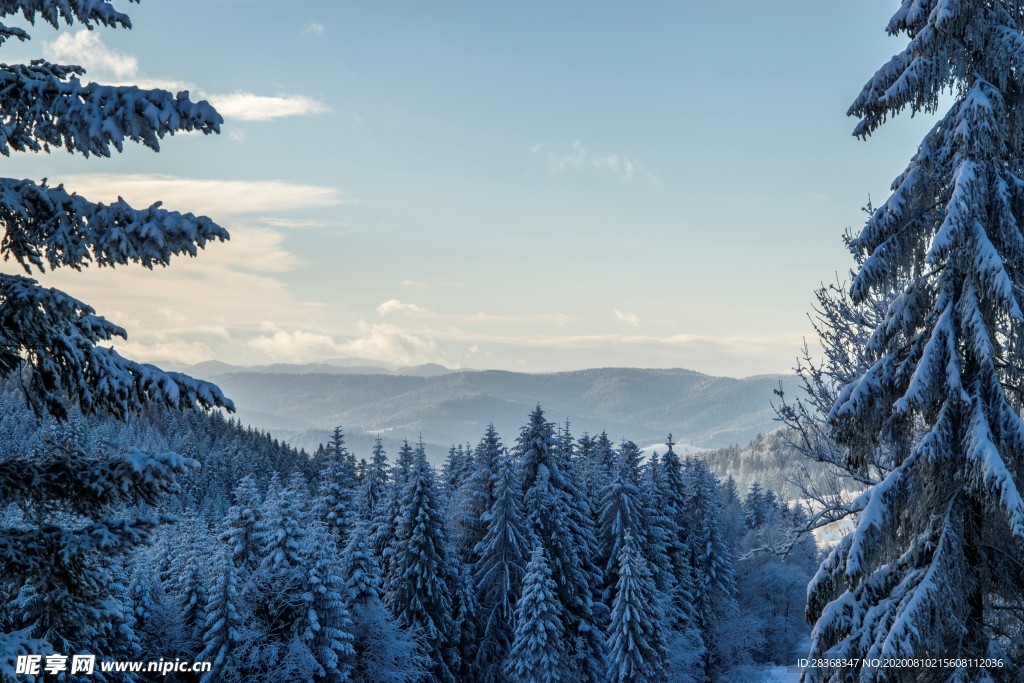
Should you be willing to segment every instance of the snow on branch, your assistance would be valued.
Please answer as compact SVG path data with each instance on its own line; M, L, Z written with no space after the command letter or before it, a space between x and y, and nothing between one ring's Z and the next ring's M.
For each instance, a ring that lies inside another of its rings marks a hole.
M177 131L219 132L223 119L207 101L191 102L187 90L174 95L162 89L144 90L134 86L106 86L93 83L83 85L79 77L85 73L81 67L56 65L34 59L30 64L0 65L0 108L4 112L0 121L0 154L9 155L11 151L49 151L53 148L108 157L112 147L121 152L126 139L141 143L154 150L159 150L159 139Z
M177 408L233 408L233 403L213 384L123 358L113 349L95 344L127 335L123 329L96 315L94 309L56 289L43 287L30 278L0 274L0 375L7 375L18 368L22 369L23 385L35 408L61 417L67 414L66 402L69 395L86 412L107 411L121 417L149 402Z
M74 193L68 193L62 186L48 187L44 181L38 184L30 180L0 179L0 223L5 229L0 248L5 259L14 259L29 273L33 266L41 270L47 265L52 269L67 265L77 270L91 261L103 267L137 262L150 269L155 265L167 265L173 255L188 254L194 257L210 240L229 240L228 232L207 217L164 210L158 202L146 209L136 210L122 199L111 204L93 203Z
M109 0L0 0L0 17L21 14L28 22L35 24L36 18L58 29L62 21L70 26L76 21L90 28L101 25L113 28L119 27L131 28L131 23L128 16L116 10ZM136 3L140 0L127 0Z

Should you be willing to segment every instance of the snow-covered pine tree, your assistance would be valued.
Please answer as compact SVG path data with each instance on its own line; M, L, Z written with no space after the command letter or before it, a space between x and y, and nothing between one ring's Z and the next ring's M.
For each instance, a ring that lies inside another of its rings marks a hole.
M644 548L654 580L655 600L662 615L666 645L670 655L665 665L672 683L692 683L707 679L703 670L703 655L706 651L694 613L693 605L694 587L688 549L679 526L682 515L679 505L682 500L682 488L677 499L668 483L672 471L672 478L682 486L682 467L674 453L667 459L659 458L655 452L645 466L641 488L647 532ZM673 445L671 434L668 443L670 452Z
M244 616L245 612L242 608L238 577L239 567L230 553L225 553L222 563L205 610L206 618L202 631L203 649L196 660L211 662L211 670L200 677L200 683L228 682L240 680L240 668L236 659L238 649L243 637Z
M275 487L273 481L263 506L262 517L255 530L253 540L260 547L261 561L260 570L274 571L281 569L297 568L303 565L303 549L308 521L307 512L304 502L308 497L308 489L304 475L300 472L295 472L289 477L288 486L282 489Z
M282 663L296 636L297 625L302 618L303 602L301 598L305 583L305 564L304 549L309 521L307 513L301 502L308 493L303 474L296 472L290 478L288 488L281 488L275 472L263 504L262 515L253 539L260 548L260 566L248 577L243 593L245 599L253 608L254 645L258 656L266 660L262 664L269 668Z
M683 509L683 527L690 556L690 565L694 572L694 614L705 644L705 671L714 680L730 662L721 647L720 626L723 617L731 617L737 610L735 599L735 575L731 550L726 543L720 523L720 498L717 480L701 459L686 457L683 468L686 493Z
M522 593L517 603L514 635L505 665L506 680L512 683L557 683L567 679L566 672L570 670L565 643L561 602L556 594L556 585L542 544L538 542L533 549L523 582Z
M387 603L403 627L419 630L431 648L432 676L443 683L453 681L460 664L456 647L458 638L457 627L452 610L456 578L452 570L440 499L433 470L427 461L422 442L416 448L400 500L398 520L387 580Z
M364 475L360 485L356 511L359 518L365 521L370 521L376 515L386 493L388 483L387 456L381 439L378 435L375 441L370 461L366 466Z
M467 453L461 444L451 446L446 460L441 470L440 479L441 488L445 495L446 499L453 497L460 487L462 482L462 476L467 471L466 464Z
M0 532L0 574L4 583L20 589L10 609L11 631L0 635L0 677L14 671L13 653L23 649L23 640L35 641L43 650L70 652L89 651L115 656L132 654L134 645L126 621L127 588L118 581L117 560L145 541L164 519L157 515L124 516L126 507L138 504L154 505L162 495L176 491L175 476L194 463L174 454L148 454L133 450L114 456L88 450L88 438L71 421L68 434L56 426L33 453L6 456L0 462L0 509L9 509Z
M454 540L458 543L460 556L465 564L474 566L480 557L476 553L477 546L487 533L487 524L483 517L491 507L494 501L494 483L499 461L504 453L504 447L494 425L490 423L472 455L472 468L466 477L462 480L452 512L452 528L458 532L453 534Z
M598 551L593 522L587 500L568 475L569 459L562 457L554 426L545 419L540 405L531 413L517 440L515 454L518 461L519 477L524 493L524 511L529 535L544 546L545 556L555 582L569 648L567 677L582 680L598 680L605 670L603 639L596 607L604 607L593 599L599 582L599 572L592 562Z
M194 523L180 526L185 532L180 540L181 548L177 556L179 563L175 569L180 575L174 587L180 610L185 637L185 642L193 653L202 648L202 633L207 617L206 608L209 601L209 577L207 576L209 551L205 546L206 539L201 535L201 527Z
M355 515L354 504L354 496L357 486L354 459L346 447L342 427L334 427L332 435L320 458L319 497L317 501L317 515L325 525L330 539L341 549L347 542L347 533Z
M220 534L219 540L227 546L235 566L250 572L258 566L262 551L256 540L256 535L261 519L261 501L255 480L249 476L244 476L238 483L233 492L235 503L228 511L225 522L226 530Z
M413 463L414 453L407 440L400 448L389 476L390 481L376 513L371 522L371 541L382 570L385 575L389 573L394 546L398 521L402 511L402 499Z
M329 683L338 683L349 680L355 653L352 646L352 624L346 603L345 584L333 563L333 552L327 529L321 523L316 523L306 542L304 550L305 581L301 597L303 607L297 627L299 639L309 650L318 667L314 674L314 680Z
M372 599L380 599L383 586L381 572L373 555L366 522L360 522L353 528L348 544L341 556L339 572L342 580L345 584L348 601L352 604L363 604Z
M158 576L151 552L142 552L136 562L129 587L129 599L134 617L134 630L140 645L138 657L144 660L156 660L162 657L166 658L185 657L191 655L187 648L188 643L179 608L167 594L163 583Z
M480 677L477 656L480 642L479 629L480 606L478 602L471 567L461 562L456 552L450 551L449 556L451 572L454 577L453 602L457 633L456 637L459 667L455 678L464 681L479 681Z
M631 531L626 529L616 560L616 581L608 637L610 673L608 680L612 683L630 683L664 681L668 655L662 627L663 614L659 608L653 579L646 562Z
M514 464L509 456L505 455L498 460L493 477L493 503L482 517L487 533L474 549L478 559L473 568L482 625L481 638L477 653L477 665L481 682L497 683L503 680L502 666L511 644L513 636L515 610L528 560L529 545L522 505L522 495Z
M624 441L620 446L611 480L600 490L600 507L598 537L601 552L599 565L603 571L603 591L606 604L610 604L612 591L618 581L619 556L627 534L635 538L645 538L647 534L647 523L645 517L645 507L640 492L640 450L632 441Z
M642 467L640 490L646 531L646 536L642 541L645 555L648 559L660 600L670 600L674 589L675 579L670 551L676 531L673 522L661 502L662 490L660 458L656 451ZM671 613L672 609L665 609L665 613Z
M614 445L604 430L590 441L587 456L580 462L585 484L585 489L593 499L599 500L601 491L609 482L614 475L616 467L616 461Z
M1024 280L1024 122L1020 115L1024 102L1024 7L1016 0L928 3L904 0L886 29L891 35L907 34L909 43L870 79L848 112L860 119L854 134L866 139L888 118L903 110L937 112L941 93L952 93L953 103L922 142L906 170L893 182L893 194L874 212L850 247L864 258L850 289L855 304L898 283L900 290L866 343L872 365L841 391L829 416L833 436L848 449L849 466L866 470L880 450L887 456L885 477L855 503L860 512L857 528L830 553L809 589L808 616L815 621L812 655L847 658L916 656L1001 657L1013 668L1024 664L1020 625L1024 569L1019 560L1024 542L1024 504L1018 488L1024 473L1024 426L1021 421L1024 317L1019 296ZM873 672L816 670L805 674L814 681L840 675L870 678ZM990 680L1000 673L977 668L950 673L963 680Z
M403 630L381 602L382 577L371 547L367 522L361 521L353 528L348 545L343 553L339 573L345 588L352 623L351 630L353 638L352 681L374 683L380 681L394 681L398 683L419 683L429 668L429 660L425 654L425 649L416 629L409 631Z
M698 578L694 569L687 530L687 484L684 476L682 464L674 450L674 443L671 433L666 442L666 450L659 463L653 465L659 470L656 478L658 507L663 511L668 540L666 550L670 564L673 582L668 603L665 610L669 625L676 633L675 639L680 643L685 643L687 654L698 656L702 677L704 655L706 648L695 605ZM673 657L683 648L673 647Z

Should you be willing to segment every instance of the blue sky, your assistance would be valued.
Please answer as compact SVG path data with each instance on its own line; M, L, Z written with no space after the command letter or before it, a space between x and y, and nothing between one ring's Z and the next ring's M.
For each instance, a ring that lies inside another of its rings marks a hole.
M11 177L47 177L101 201L122 196L139 205L161 198L169 208L207 213L232 230L233 241L155 273L139 269L46 275L45 280L80 297L129 330L129 341L116 346L138 358L183 364L213 358L235 363L298 362L355 356L394 362L543 371L599 366L685 367L732 377L789 370L804 335L814 287L850 266L839 237L846 226L859 225L867 195L881 201L930 123L922 118L894 120L868 143L853 140L846 109L868 77L902 44L883 33L896 2L750 2L288 3L247 0L145 0L140 6L120 4L133 17L133 31L34 28L31 44L3 47L7 63L39 56L85 65L94 80L188 89L219 107L227 120L220 137L180 136L166 140L159 155L138 147L111 159L81 159L58 153L5 159Z

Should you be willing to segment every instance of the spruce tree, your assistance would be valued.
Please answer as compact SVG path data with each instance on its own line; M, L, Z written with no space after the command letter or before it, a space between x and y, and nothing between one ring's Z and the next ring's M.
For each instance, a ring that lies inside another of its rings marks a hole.
M381 574L372 550L366 523L362 521L354 528L342 557L339 573L344 585L352 621L353 651L351 679L358 682L394 681L398 683L419 683L430 667L417 629L403 630L381 601L383 587Z
M349 542L341 556L340 575L346 587L347 598L351 604L363 604L369 600L380 599L383 586L381 572L373 555L366 523L362 522L356 525L351 534Z
M524 509L527 527L531 536L544 547L545 563L549 565L562 607L561 614L569 643L568 674L583 680L594 680L600 677L605 667L603 641L594 597L599 583L599 570L592 564L598 550L592 519L586 499L569 476L569 459L562 456L553 425L544 418L540 405L529 415L529 422L522 430L515 447L520 479L524 494Z
M178 597L181 608L182 621L188 644L194 651L201 647L203 630L207 617L206 609L209 599L207 587L206 564L207 560L206 553L196 547L190 547L187 552L178 556L184 559L180 569L182 573ZM190 534L191 543L198 545L200 542L196 534Z
M371 521L370 531L372 546L384 573L388 574L391 564L391 560L394 550L397 527L402 510L402 499L414 458L414 452L407 440L400 448L389 476L389 484Z
M666 442L666 450L657 464L658 506L664 511L668 540L667 551L673 579L669 609L666 610L670 626L685 639L692 642L691 650L700 652L701 660L706 649L703 632L700 627L695 602L698 590L698 579L694 566L688 530L687 501L688 491L682 464L674 450L674 443L671 433Z
M119 570L119 560L137 546L147 541L156 527L167 518L152 514L129 515L129 505L154 505L164 494L176 491L175 476L196 463L175 454L149 454L136 450L114 455L103 454L105 446L93 448L82 422L73 420L50 429L34 452L8 456L0 462L0 501L19 505L7 511L4 521L12 525L0 530L0 576L17 591L7 609L10 630L0 636L0 676L14 670L14 661L8 655L25 647L24 643L31 640L41 652L94 652L113 657L133 656L134 648L128 592Z
M504 452L504 447L494 425L490 423L472 455L472 468L468 475L464 477L456 497L452 515L453 527L459 531L455 536L463 562L471 566L475 564L479 558L476 552L477 546L487 533L487 524L483 517L493 504L495 479L500 460Z
M494 501L482 518L487 530L485 536L476 546L475 553L479 558L473 568L482 625L481 639L477 654L477 662L481 680L490 682L502 680L502 664L512 641L514 622L514 613L527 563L529 546L522 506L522 495L511 458L506 456L500 459L493 477Z
M227 545L231 557L236 566L249 572L255 569L259 562L262 552L256 540L256 534L261 522L261 501L255 481L251 476L245 476L238 483L234 491L235 505L229 508L225 522L227 528L218 538Z
M664 680L668 654L662 628L662 614L659 608L653 579L633 534L626 529L616 560L616 582L608 638L610 673L609 680L614 683L635 683Z
M212 683L216 681L240 681L237 653L242 637L241 630L244 626L244 611L241 607L238 575L239 569L230 554L226 553L205 610L206 616L202 631L203 649L196 660L211 662L211 669L200 678L200 683Z
M340 426L335 428L332 435L320 458L319 497L317 501L317 515L325 525L330 539L340 548L344 547L347 541L347 533L355 515L354 504L354 496L357 486L354 458L345 446L344 434Z
M617 583L619 558L626 535L644 539L647 534L646 510L640 492L640 451L633 442L625 441L620 447L612 480L600 491L600 510L598 539L601 551L601 566L604 572L603 584L606 597Z
M308 648L317 667L314 673L314 680L330 683L337 683L349 680L355 653L352 644L352 624L346 602L346 589L344 581L334 566L328 530L317 522L309 537L304 549L305 580L300 598L303 606L296 627L300 641Z
M372 520L377 513L386 493L388 483L387 456L381 439L378 435L375 441L370 461L366 466L359 490L357 512L359 518L368 521Z
M524 578L522 593L516 605L516 624L509 655L505 665L505 674L510 683L556 683L566 679L566 673L569 669L568 655L565 645L561 603L556 594L556 585L542 545L538 543L534 548Z
M893 194L874 212L849 247L863 259L850 289L854 305L897 289L866 343L870 366L842 389L828 417L834 438L848 449L848 464L855 470L881 465L883 479L855 502L858 527L831 552L809 589L808 616L816 622L811 654L838 658L939 657L1002 657L1013 668L1024 664L1020 625L1024 568L1019 561L1024 537L1024 504L1019 489L1024 468L1024 426L1021 422L1024 318L1019 293L1024 281L1024 132L1023 7L1016 0L928 3L904 0L886 28L891 35L906 34L908 44L868 81L848 112L860 120L853 133L865 139L900 110L938 112L942 93L952 93L952 104L926 136L904 172L893 182ZM806 675L813 680L874 675L854 668L842 672L816 668ZM962 680L989 680L1001 673L973 667L950 673ZM892 679L909 678L910 672L890 672Z
M731 617L737 610L735 599L735 573L731 550L726 543L720 522L720 498L717 481L702 460L690 457L685 460L683 471L686 488L683 512L683 526L690 555L690 564L694 573L694 614L706 647L705 670L713 680L730 663L721 648L721 624L723 617Z
M433 470L428 462L421 442L415 451L400 502L398 520L388 573L387 590L388 605L402 626L419 630L430 645L434 679L444 682L453 681L460 665L456 647L458 639L457 627L452 610L456 578L448 555L449 551L441 505Z

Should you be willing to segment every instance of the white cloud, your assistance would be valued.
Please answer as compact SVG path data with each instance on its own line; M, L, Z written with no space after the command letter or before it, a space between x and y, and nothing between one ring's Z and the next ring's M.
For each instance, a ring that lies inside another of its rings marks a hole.
M84 67L89 71L96 70L109 74L118 79L128 79L136 77L138 73L138 60L134 57L111 49L105 45L97 32L83 29L73 33L62 33L54 41L44 44L44 55L51 61L76 64Z
M424 289L429 289L430 285L426 283L408 279L400 281L402 285L412 287Z
M341 343L340 347L344 355L354 357L385 361L401 365L412 365L428 363L438 363L451 367L459 366L441 353L435 341L389 324L368 324L361 321L359 325L360 336Z
M301 330L286 330L278 328L272 324L264 323L263 328L273 328L269 334L252 339L247 342L248 346L264 353L276 360L292 361L297 362L307 361L312 358L322 358L344 353L343 347L326 334Z
M263 121L286 117L324 113L331 110L326 104L308 97L295 95L271 96L263 96L245 92L238 92L229 94L208 95L209 101L226 120L235 119L245 121Z
M331 357L354 357L384 361L400 365L411 365L435 362L453 367L458 366L438 350L436 342L390 324L369 324L361 320L357 327L358 336L339 340L327 334L299 329L285 330L272 323L266 322L261 325L262 335L248 340L245 345L267 355L270 360L280 361L304 362Z
M82 29L72 33L62 33L54 40L43 44L43 56L52 61L77 64L85 68L89 77L96 76L115 85L135 85L147 89L162 89L174 92L185 90L194 91L197 99L208 99L226 119L246 121L264 121L279 118L324 113L330 108L322 102L300 95L265 96L246 92L210 94L193 84L181 81L149 78L140 74L138 58L112 49L103 42L98 32ZM323 30L322 24L312 23L318 26ZM233 140L242 141L234 135Z
M336 205L351 203L340 196L338 191L330 187L296 184L278 180L264 181L215 180L190 178L156 174L114 174L97 173L70 175L62 178L67 189L75 191L93 201L110 202L121 196L136 207L146 206L156 201L164 201L166 208L214 216L247 214Z
M385 316L395 312L422 314L427 313L428 310L414 304L404 303L396 299L391 299L384 302L377 307L378 314Z
M123 355L130 358L143 359L150 362L155 361L168 361L187 365L216 358L214 352L207 344L200 341L191 341L183 339L176 335L160 333L149 335L145 338L137 340L133 338L128 341L120 341L112 346Z
M323 23L315 20L311 20L302 33L317 35L323 35L326 29Z
M639 327L639 318L634 312L624 312L617 309L613 309L613 313L618 320L629 324L634 327Z

